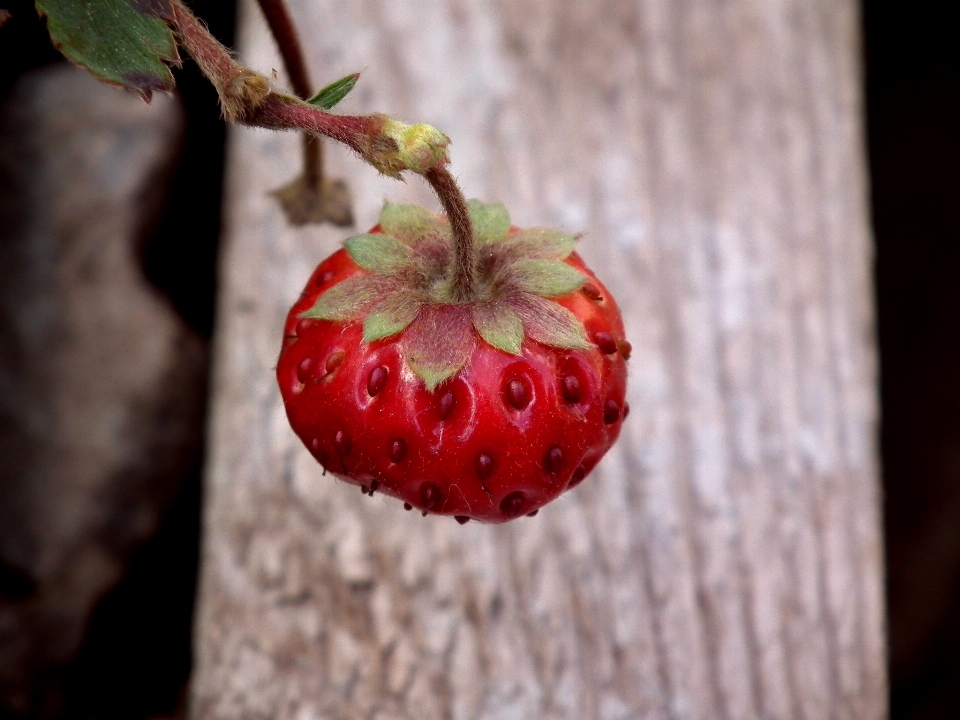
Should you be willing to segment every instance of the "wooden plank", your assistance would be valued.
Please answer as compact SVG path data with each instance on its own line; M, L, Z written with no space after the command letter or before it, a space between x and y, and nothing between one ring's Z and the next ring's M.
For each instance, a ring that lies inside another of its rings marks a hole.
M344 111L386 111L404 120L432 122L453 137L453 168L469 196L506 202L517 225L548 224L586 233L581 253L618 296L635 350L630 365L630 415L620 442L586 483L532 518L495 528L402 512L397 503L326 478L288 428L273 377L284 315L316 263L344 239L341 229L288 227L268 191L291 179L299 157L296 137L237 129L232 138L200 601L192 713L195 718L824 718L872 719L886 716L881 551L876 443L876 377L856 3L851 0L592 0L346 2L291 1L318 82L365 70ZM373 225L383 198L437 205L418 178L402 184L379 177L345 152L331 152L335 172L349 179L360 228ZM254 68L282 67L262 20L248 1L242 11L240 51Z

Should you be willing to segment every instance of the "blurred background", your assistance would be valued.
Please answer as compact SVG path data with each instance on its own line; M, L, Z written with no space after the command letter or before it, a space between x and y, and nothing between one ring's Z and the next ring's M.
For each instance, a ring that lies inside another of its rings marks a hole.
M180 97L147 116L133 97L81 84L54 50L30 2L5 0L12 17L0 29L0 718L153 718L182 716L190 659L190 628L198 558L206 382L214 311L224 135L214 92L189 62L175 72ZM945 6L925 1L905 11L888 3L863 3L866 121L876 255L876 291L880 348L883 470L892 717L898 720L957 717L960 700L960 286L960 64ZM67 428L42 433L46 416L83 417L96 411L131 434L125 456ZM235 17L231 1L195 0L190 4L224 43L231 44ZM70 106L71 127L59 127L50 109ZM106 133L99 109L119 97ZM98 176L90 162L111 170ZM97 312L75 312L83 302Z

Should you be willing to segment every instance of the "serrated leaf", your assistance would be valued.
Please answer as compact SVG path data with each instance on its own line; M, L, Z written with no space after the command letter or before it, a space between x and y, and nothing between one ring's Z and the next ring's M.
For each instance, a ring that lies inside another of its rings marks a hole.
M473 325L482 339L492 346L511 354L520 355L524 334L524 330L522 322L518 315L504 302L486 302L473 305Z
M311 104L325 110L330 110L345 98L354 88L360 76L360 73L353 73L342 78L326 86L305 102Z
M547 228L529 228L517 232L502 240L496 247L496 252L498 256L514 258L524 258L554 260L564 260L574 251L578 238L574 235Z
M479 245L494 243L505 237L511 226L511 221L505 206L499 203L485 204L477 200L469 200L468 209L472 224L475 238Z
M476 345L476 337L471 320L471 308L466 305L425 305L414 321L403 334L400 343L409 366L425 383L427 390L432 392L440 383L456 374L468 361Z
M389 278L373 275L355 275L335 285L320 296L312 308L300 314L300 318L313 318L341 322L349 322L361 318L372 305L396 290L396 286Z
M565 295L581 287L587 278L582 272L564 262L548 260L526 259L517 261L511 266L510 279L512 285L521 291L545 297L555 297Z
M149 101L154 90L171 91L174 84L173 77L165 62L178 62L179 58L172 32L163 19L171 14L169 0L37 0L36 5L39 13L47 17L47 27L54 44L66 58L88 70L98 79L129 89Z
M382 234L366 234L348 238L344 244L346 249L351 258L361 267L371 272L379 274L387 274L395 272L409 265L413 256L409 247L395 238Z
M379 217L379 222L382 232L407 243L416 241L428 235L434 235L450 231L447 223L425 208L415 205L398 204L386 201Z
M586 336L582 323L572 312L555 302L534 295L522 294L505 301L516 313L523 323L525 335L531 339L551 347L573 349L585 349L593 347Z
M403 292L385 299L374 307L364 321L363 341L371 342L392 336L404 330L414 321L423 305L423 301L418 294L411 292Z

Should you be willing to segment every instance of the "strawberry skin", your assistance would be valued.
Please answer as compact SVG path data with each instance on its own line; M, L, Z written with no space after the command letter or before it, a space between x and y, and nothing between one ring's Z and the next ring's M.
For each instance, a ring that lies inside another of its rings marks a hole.
M276 375L291 426L323 468L370 493L382 492L424 512L497 524L532 513L582 481L617 439L628 410L625 400L626 362L629 351L619 310L613 298L575 252L563 260L587 277L581 288L553 299L580 319L590 347L558 349L524 337L519 354L511 354L478 339L469 359L455 374L429 390L423 379L411 370L398 334L369 342L363 340L363 321L341 322L303 317L326 291L353 276L366 272L342 249L320 263L287 318Z

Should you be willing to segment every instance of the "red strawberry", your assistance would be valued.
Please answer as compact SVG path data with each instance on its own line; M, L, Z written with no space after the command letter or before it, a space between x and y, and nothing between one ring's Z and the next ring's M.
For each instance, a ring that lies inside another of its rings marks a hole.
M371 234L356 236L319 265L287 319L277 376L291 426L323 467L372 494L377 490L403 500L407 509L496 523L532 513L582 481L615 441L628 411L625 398L627 344L617 303L573 250L577 238L549 229L516 230L502 206L470 202L479 275L467 299L455 299L451 276L454 253L448 222L419 207L387 204Z

